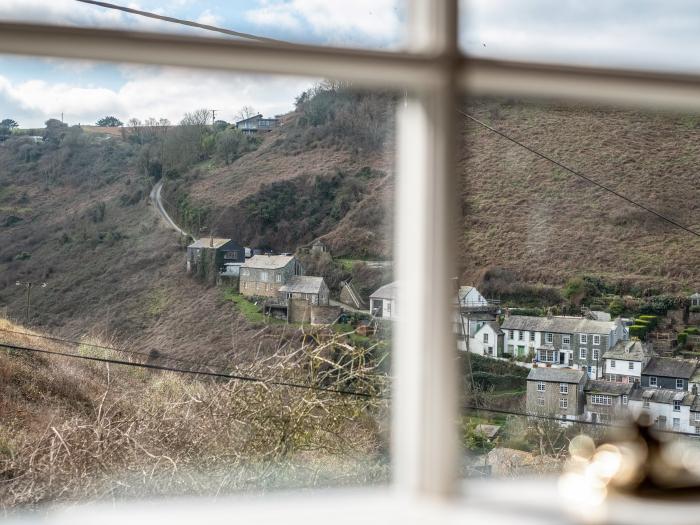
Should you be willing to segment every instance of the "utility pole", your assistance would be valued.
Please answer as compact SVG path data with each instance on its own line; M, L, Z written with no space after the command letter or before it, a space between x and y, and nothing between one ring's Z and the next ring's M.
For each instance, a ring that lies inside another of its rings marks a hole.
M31 295L31 289L36 284L30 281L25 282L17 281L15 286L24 286L26 289L26 296L25 319L25 325L28 326L30 317ZM45 282L41 284L42 289L48 285Z
M219 110L213 109L212 110L212 122L213 126L216 120L216 112Z

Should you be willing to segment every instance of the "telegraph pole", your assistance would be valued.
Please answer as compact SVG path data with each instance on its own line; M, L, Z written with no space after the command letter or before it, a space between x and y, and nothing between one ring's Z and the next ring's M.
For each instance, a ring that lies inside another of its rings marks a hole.
M28 326L30 317L31 297L31 290L35 283L28 281L25 282L17 281L15 286L24 286L26 289L26 296L25 319L25 325ZM42 289L48 285L45 282L41 284Z
M216 120L216 112L219 110L213 109L212 110L212 124L213 126Z

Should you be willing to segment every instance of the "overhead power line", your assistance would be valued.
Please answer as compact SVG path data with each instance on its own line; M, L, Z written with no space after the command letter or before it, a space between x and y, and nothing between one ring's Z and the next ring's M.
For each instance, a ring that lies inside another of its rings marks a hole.
M64 352L54 351L4 343L0 343L0 348L31 353L37 353L110 364L127 366L178 373L257 383L267 385L278 386L343 395L367 398L388 399L388 396L384 396L349 390L337 389L285 381L273 380L251 376L230 374L206 371L189 370L145 363L132 362L106 358L81 355Z
M225 34L231 36L264 42L280 44L289 44L288 42L227 29L182 19L167 16L123 6L111 3L93 0L76 0L74 1L110 9L122 11L127 13L167 22Z
M600 183L584 174L529 146L521 142L507 134L487 124L471 115L457 109L458 113L492 132L530 152L535 155L552 163L570 173L627 202L659 218L675 227L679 228L697 237L700 237L700 233L649 207L624 195L613 189Z

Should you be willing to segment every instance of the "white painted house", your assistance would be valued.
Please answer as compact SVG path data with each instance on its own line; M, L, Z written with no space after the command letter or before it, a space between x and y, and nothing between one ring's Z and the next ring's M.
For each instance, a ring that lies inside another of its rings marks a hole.
M370 295L370 313L377 318L392 320L398 319L398 312L396 302L398 283L395 281L381 287Z
M496 321L484 321L476 331L474 335L469 342L469 351L487 357L499 357L503 355L503 340L504 336L503 332Z
M462 286L459 288L458 295L461 308L487 307L489 303L475 287L469 286Z
M676 390L656 388L637 388L632 391L629 400L629 407L632 414L635 418L644 413L649 415L657 428L677 432L696 433L695 419L691 415L691 409L694 405L697 396L693 393L683 390Z
M641 383L642 372L649 361L654 354L651 345L635 339L631 340L619 341L610 349L603 354L603 377L608 381L622 383Z

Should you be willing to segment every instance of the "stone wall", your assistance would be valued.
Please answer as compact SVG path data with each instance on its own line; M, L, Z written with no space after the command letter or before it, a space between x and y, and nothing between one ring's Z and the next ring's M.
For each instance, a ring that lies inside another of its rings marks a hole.
M304 300L300 299L290 299L288 302L288 322L293 323L330 324L335 321L340 314L341 310L339 307L329 306L315 306Z

